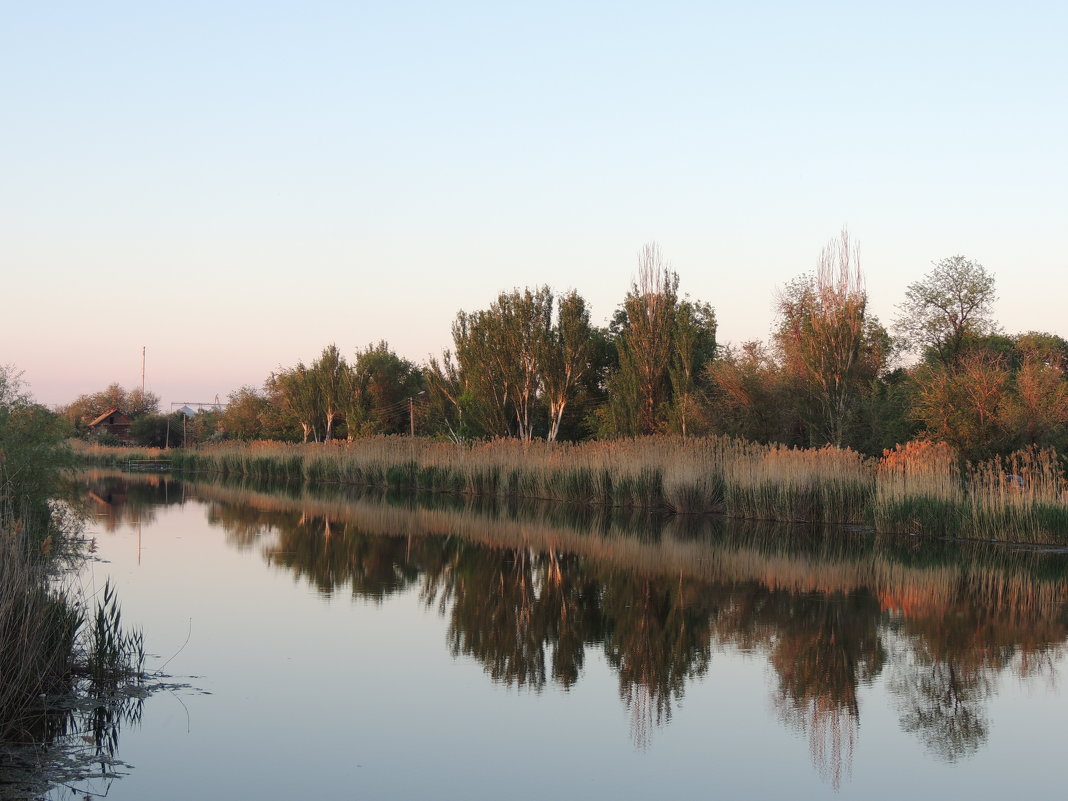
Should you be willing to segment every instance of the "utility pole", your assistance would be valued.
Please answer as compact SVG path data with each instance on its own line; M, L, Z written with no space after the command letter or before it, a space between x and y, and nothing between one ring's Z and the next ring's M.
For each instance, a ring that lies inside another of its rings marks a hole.
M410 435L413 439L415 434L414 417L414 397L423 395L427 392L424 389L414 396L408 396L410 420Z
M142 396L144 395L145 387L145 366L146 348L147 347L143 346L142 351L142 361L141 382L141 386Z

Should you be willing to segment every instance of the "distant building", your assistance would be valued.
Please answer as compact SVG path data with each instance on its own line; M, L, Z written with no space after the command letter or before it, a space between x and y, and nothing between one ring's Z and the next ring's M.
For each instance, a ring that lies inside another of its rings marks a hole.
M111 408L89 423L88 428L91 434L108 433L125 443L130 441L129 431L131 420L129 416L115 408Z

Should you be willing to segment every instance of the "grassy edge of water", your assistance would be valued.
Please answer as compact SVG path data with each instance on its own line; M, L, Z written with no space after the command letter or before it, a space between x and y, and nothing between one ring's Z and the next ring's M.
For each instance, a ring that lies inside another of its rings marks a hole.
M75 569L85 557L85 543L78 535L81 521L55 510L49 525L42 527L40 515L18 514L11 494L0 491L0 769L0 797L39 797L57 782L71 783L108 771L107 765L118 764L114 758L118 721L129 716L131 707L138 707L145 674L142 633L124 624L115 588L108 582L94 595L76 581Z
M1031 448L977 465L962 464L947 445L927 442L908 443L873 460L847 448L793 449L775 445L761 445L725 437L687 438L662 436L573 444L503 440L466 444L394 436L301 445L272 442L230 443L171 450L76 446L76 456L84 465L123 467L136 460L166 460L173 470L268 481L288 481L374 487L394 490L466 494L502 498L527 498L667 511L678 514L720 513L739 519L870 526L879 533L902 533L1044 543L1068 541L1068 490L1059 456L1050 449Z

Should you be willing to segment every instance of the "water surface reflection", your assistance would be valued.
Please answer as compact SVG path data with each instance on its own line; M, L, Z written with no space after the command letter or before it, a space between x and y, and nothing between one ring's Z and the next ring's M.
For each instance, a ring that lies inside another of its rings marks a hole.
M621 701L630 713L634 743L646 749L656 728L667 725L691 682L705 676L716 654L728 648L762 656L774 673L773 705L782 723L807 735L814 764L835 787L848 775L861 719L860 690L884 676L899 724L938 759L953 761L977 752L990 736L989 704L1004 677L1050 673L1068 638L1068 556L1026 548L942 542L701 518L652 516L588 507L490 502L439 496L404 498L285 486L269 491L236 485L180 482L160 475L136 480L96 472L81 479L86 499L109 525L146 519L160 505L196 498L235 548L260 554L268 565L293 574L327 597L345 593L374 603L413 589L448 621L446 645L453 655L475 658L494 682L537 692L552 683L568 689L581 680L590 653L597 648L614 671Z

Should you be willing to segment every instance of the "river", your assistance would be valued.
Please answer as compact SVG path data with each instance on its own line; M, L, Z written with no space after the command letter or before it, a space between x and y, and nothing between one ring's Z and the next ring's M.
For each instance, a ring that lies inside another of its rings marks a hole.
M354 798L378 799L723 798L987 798L1057 792L1068 703L1063 684L1068 627L1068 553L1042 549L880 537L864 532L732 523L715 518L667 517L556 505L483 503L451 497L388 497L335 488L266 488L94 472L79 478L76 493L90 511L97 558L85 568L85 585L116 584L125 620L144 629L149 667L188 687L150 694L137 721L119 728L116 755L131 768L121 779L96 779L77 788L113 799Z

